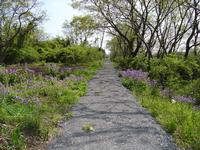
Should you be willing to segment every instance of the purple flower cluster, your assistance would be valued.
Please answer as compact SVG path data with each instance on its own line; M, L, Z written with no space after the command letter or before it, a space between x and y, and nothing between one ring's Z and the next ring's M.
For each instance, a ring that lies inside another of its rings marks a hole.
M39 98L28 99L26 98L22 98L18 96L16 96L12 99L15 101L20 103L24 105L27 105L31 103L32 102L37 105L40 105L41 103L39 99Z
M17 69L13 68L9 69L6 69L6 72L4 73L11 74L16 74L17 73Z
M14 68L11 68L3 70L0 72L0 74L15 74L19 71L18 70Z
M191 97L179 96L173 96L172 98L177 101L182 102L191 103L195 103L196 101L196 99Z
M122 73L120 74L124 77L130 77L136 80L140 81L144 81L149 85L154 87L158 85L156 80L150 80L148 77L148 73L146 72L144 72L140 70L133 70L129 69L125 71L120 72ZM175 100L176 101L190 103L195 103L196 101L196 99L191 97L181 96L173 96L173 91L171 89L167 88L163 89L160 89L160 94L166 97L169 97Z
M121 71L123 72L121 73L123 77L130 77L140 81L147 81L148 79L148 73L146 72L144 72L140 70L131 70L129 69L125 71Z
M35 74L35 71L31 69L27 68L26 67L25 71L32 74Z
M168 97L170 97L176 101L181 102L189 103L193 103L193 105L196 101L196 99L191 97L183 96L179 96L175 95L177 96L173 95L173 91L168 88L166 88L160 91L161 93L161 95Z
M13 99L14 101L19 102L22 104L27 105L29 104L29 100L28 99L24 99L18 96L15 96Z
M61 69L60 67L60 72L72 72L73 70L73 68L69 67L62 67Z

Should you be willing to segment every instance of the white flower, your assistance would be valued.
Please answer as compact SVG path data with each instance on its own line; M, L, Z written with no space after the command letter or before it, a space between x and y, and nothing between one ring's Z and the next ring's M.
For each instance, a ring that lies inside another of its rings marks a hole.
M177 100L171 99L171 103L173 103L173 104L177 102L175 101Z

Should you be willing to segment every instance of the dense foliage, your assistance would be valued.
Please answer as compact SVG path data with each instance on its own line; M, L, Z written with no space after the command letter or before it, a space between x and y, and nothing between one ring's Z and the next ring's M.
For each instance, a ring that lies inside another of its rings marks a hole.
M162 93L159 88L155 86L155 82L152 82L149 84L143 80L148 78L144 77L144 73L140 71L132 71L135 73L131 73L125 74L126 76L122 81L123 85L130 89L137 97L137 98L141 104L149 110L152 116L156 118L161 125L166 129L166 131L172 134L178 145L183 147L187 149L191 149L198 150L200 146L200 126L199 122L200 116L200 112L199 110L195 110L192 105L189 105L185 103L177 102L175 100L171 99ZM180 100L184 100L182 97ZM188 98L187 101L185 102L188 102Z
M125 58L119 57L114 59L114 60L119 68L123 70L129 69L142 70L148 73L147 77L148 76L151 80L155 80L157 82L157 86L164 90L165 89L169 91L169 97L171 97L179 95L188 97L192 97L196 100L196 104L199 104L200 100L199 94L200 88L199 90L200 76L200 65L198 60L198 56L192 56L188 59L186 60L182 57L177 54L178 55L170 55L162 59L155 58L151 60L151 67L149 68L148 60L144 56L140 55L133 58L129 57L130 58Z
M30 63L43 61L44 62L53 62L57 63L59 62L69 64L73 64L90 62L104 57L104 56L103 52L98 50L99 49L94 47L83 45L71 45L67 47L63 47L62 45L58 44L54 41L46 41L38 44L38 46L34 47L30 46L26 46L20 49L14 48L9 50L5 57L4 62L4 63L8 64L19 63Z
M78 101L79 97L84 95L87 90L87 81L94 75L96 70L101 66L101 61L97 61L92 63L75 66L70 67L63 64L44 63L21 66L3 67L0 70L0 149L27 149L42 141L46 140L56 133L56 129L60 121L67 119L73 115L69 112L72 105Z
M175 139L177 144L182 147L196 150L200 147L199 142L200 144L200 132L199 120L200 116L199 109L200 99L199 95L200 91L200 65L198 56L191 56L190 55L188 59L184 59L182 55L178 54L170 55L161 59L156 58L156 57L151 60L150 69L148 59L142 54L135 57L126 57L128 58L121 57L117 57L113 59L117 67L122 70L120 74L123 78L122 81L123 85L130 89L135 94L142 105L147 108L150 112L168 132L172 134Z
M50 38L40 29L40 25L45 18L45 13L41 10L39 0L19 0L17 1L0 1L0 88L0 149L27 149L31 148L40 149L40 143L47 140L56 134L60 122L70 118L73 115L70 111L71 106L77 102L80 96L83 96L87 90L87 82L91 79L95 72L101 65L105 55L102 49L90 45L88 38L92 36L96 27L94 20L89 16L75 17L70 25L71 33L65 33L65 37Z

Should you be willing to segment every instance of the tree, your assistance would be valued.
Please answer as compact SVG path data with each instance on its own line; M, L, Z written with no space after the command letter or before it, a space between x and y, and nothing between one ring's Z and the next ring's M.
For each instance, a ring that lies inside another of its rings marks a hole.
M198 39L200 31L199 26L200 16L199 18L200 12L200 8L199 10L200 5L200 1L198 0L193 0L192 2L188 3L188 8L190 8L192 12L193 15L191 15L192 20L191 22L190 29L190 33L187 39L186 44L186 50L184 56L186 58L188 57L190 50L194 47L195 54L196 52L197 46L200 45L200 41Z
M72 21L69 24L68 21L66 21L63 26L64 31L66 35L66 36L70 36L71 39L76 43L83 44L87 44L88 42L88 38L89 38L93 35L95 30L96 30L97 26L97 25L93 19L90 15L85 15L87 16L77 16L73 17Z
M25 35L35 28L42 20L44 17L44 12L36 11L38 4L37 0L31 0L23 1L25 0L12 1L8 0L10 1L0 1L0 15L1 13L0 20L0 64L4 61L7 51L12 47L15 39L19 34L21 39L18 42L18 46L20 47L22 46L24 41Z
M156 53L158 58L162 58L166 55L182 50L185 44L184 51L184 55L186 59L189 53L193 49L196 54L197 52L197 46L200 45L199 36L199 28L200 0L194 0L190 1L186 0L176 0L178 1L170 0L125 0L73 0L75 6L81 8L89 10L95 18L99 18L106 23L107 32L112 35L115 40L120 39L118 44L123 42L123 46L122 53L124 56L124 52L128 55L133 57L137 55L139 51L145 48L146 52L149 62L150 67L150 60Z

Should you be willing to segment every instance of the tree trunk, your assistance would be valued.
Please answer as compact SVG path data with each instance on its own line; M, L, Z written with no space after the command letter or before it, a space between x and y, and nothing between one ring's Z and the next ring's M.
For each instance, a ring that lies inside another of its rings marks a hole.
M102 49L103 45L104 38L105 34L105 31L103 31L103 32L100 45L100 49Z
M3 64L5 59L5 55L1 55L0 53L0 64Z
M190 43L195 33L195 27L193 27L192 30L192 32L188 38L186 44L186 50L184 56L186 60L189 54L190 49L191 47L190 48ZM195 26L195 25L194 24L194 26Z
M128 56L132 56L131 55L133 51L133 42L131 40L128 44L128 49L127 47L128 53L127 52Z
M141 40L137 40L137 45L136 49L132 52L132 55L133 57L137 56L138 53L142 45L142 41Z
M192 31L190 35L187 40L186 44L186 48L185 55L184 56L186 60L189 54L190 48L191 50L190 44L192 40L195 35L196 29L197 31L196 35L197 33L198 35L198 23L197 18L198 20L198 14L197 7L198 5L196 0L192 1L194 2L194 8L195 12L194 21L192 25Z

